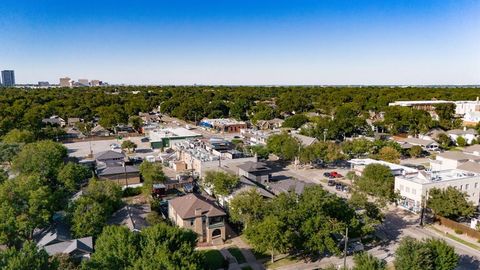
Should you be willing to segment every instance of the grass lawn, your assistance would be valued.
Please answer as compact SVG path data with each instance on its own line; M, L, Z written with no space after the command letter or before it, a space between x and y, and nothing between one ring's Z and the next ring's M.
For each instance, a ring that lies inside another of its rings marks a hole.
M444 235L446 234L442 231L432 226L431 228L441 234L446 236L451 239L461 243L468 246L472 248L480 251L480 246L474 244L470 242L463 240L463 239L451 234Z
M239 264L246 262L246 260L245 258L238 247L234 246L228 248L228 250L236 259Z
M213 250L206 250L202 251L206 259L207 269L210 270L215 270L226 267L225 266L225 260L220 251L211 249Z
M296 257L292 256L288 256L281 259L277 260L273 263L269 260L264 264L267 269L272 269L292 264L299 262L299 261Z

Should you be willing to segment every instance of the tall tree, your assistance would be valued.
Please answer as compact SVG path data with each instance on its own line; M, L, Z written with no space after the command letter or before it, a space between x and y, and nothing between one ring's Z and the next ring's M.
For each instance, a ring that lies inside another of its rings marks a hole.
M433 188L429 190L429 196L427 204L429 208L431 208L435 214L448 218L452 219L456 219L460 217L469 217L473 215L475 211L475 208L472 203L467 200L468 195L452 187L448 187L444 189Z
M69 162L61 168L58 174L58 181L65 187L68 192L73 192L79 189L81 183L85 181L91 174L91 173L85 166L71 162Z
M229 206L230 212L229 210L231 220L235 222L240 222L246 226L252 222L257 221L261 219L265 211L266 203L263 197L259 193L256 189L251 189L237 195L230 201Z
M50 141L41 141L25 145L15 158L14 157L12 168L20 173L30 174L35 173L49 180L51 186L54 187L56 184L55 180L63 162L67 155L67 150L63 145Z
M36 243L31 241L26 241L21 249L9 248L5 250L0 251L0 268L7 270L27 269L44 270L53 270L57 269L56 264L49 261L49 257L46 251L37 247Z
M404 237L401 241L395 253L395 259L394 261L395 269L402 270L424 270L422 269L431 270L452 270L456 268L460 257L455 253L454 248L446 244L446 242L442 240L432 239L422 240L422 241L414 239L410 237Z
M375 257L369 253L365 252L360 253L354 255L354 260L355 266L351 269L354 270L385 270L387 269L386 264L386 262Z
M71 229L75 237L79 238L83 237L92 236L96 237L101 233L103 228L106 224L107 218L107 214L105 208L98 202L88 197L80 197L75 203L73 212L71 220L72 224Z
M14 144L29 143L34 142L35 138L35 136L33 132L26 130L12 129L6 134L1 138L3 143L10 144Z
M269 252L271 255L271 260L273 264L274 260L274 256L276 252L286 252L289 240L283 229L284 225L277 217L273 216L268 216L260 222L252 224L252 225L246 228L246 233L248 238L253 245L255 249L261 252Z
M283 159L288 160L292 160L298 155L301 146L299 142L293 137L285 133L281 134L278 134L270 136L267 141L267 146L268 150Z
M355 183L358 188L362 191L379 198L381 202L385 202L392 201L396 199L396 195L394 191L394 177L389 167L384 165L378 164L368 164L364 169L362 175Z
M164 173L162 167L163 166L159 163L155 163L146 161L143 161L141 165L139 167L140 173L144 181L143 190L146 195L147 195L151 194L152 190L152 185L158 183L162 183L168 180Z
M207 171L204 178L204 184L212 188L214 194L219 195L225 196L231 193L236 186L238 185L239 181L238 177L234 175L223 172L217 171Z

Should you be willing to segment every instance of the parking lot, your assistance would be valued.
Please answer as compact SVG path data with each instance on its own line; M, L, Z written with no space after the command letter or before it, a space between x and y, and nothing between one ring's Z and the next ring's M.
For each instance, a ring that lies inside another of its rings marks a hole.
M111 145L114 144L121 145L124 140L130 140L136 144L137 148L136 152L131 155L134 156L139 156L143 158L149 155L157 155L159 150L154 151L150 148L150 144L147 142L141 142L141 137L129 137L121 140L117 139L100 140L90 141L85 141L70 143L65 143L63 144L67 149L69 156L75 157L81 160L87 158L91 154L95 155L103 151L112 150Z

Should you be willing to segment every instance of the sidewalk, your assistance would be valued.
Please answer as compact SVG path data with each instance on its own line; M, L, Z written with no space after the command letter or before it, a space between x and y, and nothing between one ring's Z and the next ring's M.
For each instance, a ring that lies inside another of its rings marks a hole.
M457 234L453 229L437 224L431 224L429 229L431 229L437 232L438 233L443 232L444 236L461 243L464 244L468 243L467 245L471 247L476 247L476 249L480 251L480 244L477 239L476 239L465 234ZM458 239L462 240L460 241L456 240Z

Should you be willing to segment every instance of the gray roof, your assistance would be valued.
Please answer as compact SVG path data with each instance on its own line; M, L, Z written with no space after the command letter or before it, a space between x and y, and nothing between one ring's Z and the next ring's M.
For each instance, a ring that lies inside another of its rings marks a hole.
M478 156L472 155L457 151L445 151L447 152L440 153L436 156L439 157L455 160L480 160L480 156Z
M427 146L433 144L437 144L437 145L439 144L432 140L427 140L416 138L404 138L400 140L400 141L411 144L412 145Z
M93 133L100 132L109 131L100 125L97 125L91 129L92 134Z
M210 201L206 198L200 195L190 193L190 194L172 199L168 202L172 207L182 219L187 219L194 218L196 209L202 209L202 215L206 215L208 217L221 216L225 216L226 214L221 208L214 204L214 202Z
M317 140L316 138L303 135L299 134L292 134L292 136L298 139L303 146L309 146L317 142Z
M238 168L244 170L242 171L250 172L269 171L271 170L269 169L271 168L267 167L266 163L260 162L258 162L248 161L244 163L237 166Z
M108 224L119 225L123 225L128 227L132 231L140 231L144 228L148 226L146 219L147 215L151 212L150 205L148 204L134 204L132 205L127 205L123 207L113 214L111 218L109 219Z
M467 153L480 152L480 145L478 144L474 145L473 145L466 147L465 147L463 151Z
M282 193L287 193L291 191L295 192L297 195L301 195L306 187L313 185L312 183L307 183L300 181L299 181L292 179L288 179L286 180L282 180L274 182L271 182L268 184L270 188L273 192L274 194L278 195Z
M476 135L479 133L474 129L470 129L472 128L464 130L460 129L455 129L447 131L448 134L459 135L464 135L469 134Z
M61 242L55 244L49 245L44 247L45 250L50 256L58 254L73 254L77 253L84 254L89 254L93 252L93 242L92 237L86 237L77 239Z
M68 227L64 222L59 221L58 222L54 222L51 226L45 229L41 230L37 230L34 234L33 238L36 242L38 247L45 246L56 243L66 241L71 239L70 231Z
M125 155L123 153L111 150L106 150L108 151L99 152L96 156L96 160L102 161L104 160L121 159L125 158Z
M268 191L256 185L250 185L242 184L240 188L236 189L232 194L233 198L234 197L240 194L248 191L252 189L255 189L261 196L266 198L270 198L270 199L275 197L275 195Z
M128 173L139 173L139 169L135 166L131 166L129 165L125 166L113 165L109 165L105 167L97 170L97 174L100 176L114 175Z
M469 161L464 163L459 166L458 165L458 169L462 170L476 173L480 173L480 164L475 162Z

